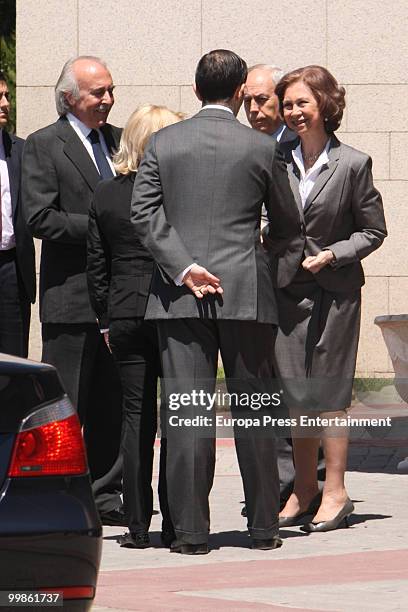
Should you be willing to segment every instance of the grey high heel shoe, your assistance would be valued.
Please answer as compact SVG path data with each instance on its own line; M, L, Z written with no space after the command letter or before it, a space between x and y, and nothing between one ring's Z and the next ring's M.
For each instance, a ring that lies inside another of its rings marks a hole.
M339 512L333 519L316 523L312 522L307 524L302 527L302 530L306 532L325 532L336 529L342 526L348 527L349 525L348 518L354 510L354 505L350 499L348 499L341 510Z
M279 517L279 528L289 527L293 526L304 525L306 521L304 519L315 514L319 507L321 502L322 496L321 490L311 501L307 510L296 515L292 516L287 516Z

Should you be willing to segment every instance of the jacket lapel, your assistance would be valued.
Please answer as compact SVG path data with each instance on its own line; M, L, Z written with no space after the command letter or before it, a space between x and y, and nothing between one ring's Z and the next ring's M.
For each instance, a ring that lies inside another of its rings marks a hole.
M304 221L304 216L302 204L299 191L300 172L293 158L292 151L299 143L299 138L291 141L285 146L284 146L282 151L285 157L288 173L289 182L300 214L301 220Z
M101 129L104 138L110 154L112 158L114 153L115 153L117 149L119 144L118 140L115 139L112 129L110 125L105 124Z
M83 144L75 132L64 117L61 117L57 123L57 133L59 138L65 142L63 149L65 154L72 162L88 184L91 189L94 191L100 179L100 176L91 158Z
M286 126L279 141L279 144L284 144L290 142L291 142L297 139L297 134L288 128Z
M312 189L305 203L304 212L309 208L314 200L324 187L337 168L340 155L340 143L335 136L332 136L330 146L328 153L329 160L327 164L323 165Z
M14 219L16 213L19 194L20 183L19 179L20 175L20 161L18 156L13 148L13 145L16 140L14 136L2 130L3 138L3 143L5 154L8 171L13 219Z

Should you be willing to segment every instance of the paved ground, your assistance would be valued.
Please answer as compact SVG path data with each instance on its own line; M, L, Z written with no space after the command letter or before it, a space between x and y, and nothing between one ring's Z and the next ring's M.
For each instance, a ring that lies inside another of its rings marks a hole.
M120 549L114 538L123 530L112 527L105 527L103 558L94 608L94 612L207 611L301 610L308 611L374 611L389 612L408 609L408 474L349 471L347 478L348 489L356 508L349 528L323 534L304 534L297 528L280 530L284 545L278 551L251 551L245 529L245 520L240 515L243 494L233 446L227 441L218 441L216 478L211 497L212 530L210 555L193 557L168 553L159 543L160 516L153 517L152 534L152 548L140 551ZM389 449L387 458L382 446L380 451L381 461L370 448L374 462L390 465L390 456L399 457L404 453L398 448Z
M103 557L94 612L204 611L245 610L366 611L389 612L408 609L408 474L397 474L397 464L408 454L408 410L391 388L358 397L352 409L353 416L374 418L391 415L392 428L371 428L352 431L347 479L348 489L356 508L351 520L351 527L324 534L305 534L298 528L280 530L284 545L278 551L251 551L244 520L240 515L243 494L232 439L218 440L216 478L211 497L212 531L210 538L211 553L206 556L193 557L171 554L160 546L160 516L154 516L152 527L152 548L140 551L120 549L115 540L121 529L105 527Z

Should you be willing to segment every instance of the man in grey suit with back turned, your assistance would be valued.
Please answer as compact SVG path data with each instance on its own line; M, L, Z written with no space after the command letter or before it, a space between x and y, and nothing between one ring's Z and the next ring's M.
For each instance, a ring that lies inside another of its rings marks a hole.
M203 554L208 552L209 513L208 498L213 480L215 461L215 446L213 422L200 428L173 426L171 417L209 416L205 403L196 406L192 391L214 393L218 351L222 356L229 392L266 392L272 376L271 349L275 339L277 319L272 273L279 283L286 284L300 255L296 246L300 236L300 221L281 156L267 137L240 124L236 119L242 100L247 70L245 62L232 51L217 50L203 55L196 68L195 91L204 107L192 118L160 131L151 138L136 177L132 200L131 217L139 236L157 262L158 270L153 279L146 316L158 321L166 400L170 411L176 397L181 399L178 412L172 412L166 422L168 450L167 480L170 512L176 535L170 551L185 554ZM235 427L236 448L248 510L248 526L253 548L272 549L281 545L278 535L279 485L274 434L256 437L255 427L245 430ZM267 232L272 251L268 256L261 245L259 228L261 207L264 201L270 222ZM232 404L232 415L239 416L239 406Z
M119 143L121 130L105 122L114 102L112 77L104 62L92 56L81 56L67 62L64 66L55 88L55 99L59 119L54 123L30 135L24 148L22 182L23 205L28 227L33 236L42 240L40 279L40 312L43 346L42 360L55 366L84 426L84 432L96 500L104 524L124 524L124 517L119 513L121 472L118 458L121 427L121 388L115 364L100 332L89 300L86 277L86 240L88 224L88 209L98 182L103 178L114 177L111 155Z

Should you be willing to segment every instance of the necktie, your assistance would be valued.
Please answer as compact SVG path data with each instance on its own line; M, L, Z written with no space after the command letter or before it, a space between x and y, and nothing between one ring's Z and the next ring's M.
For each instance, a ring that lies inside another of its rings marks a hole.
M95 159L98 169L100 175L102 179L112 178L114 175L103 151L100 141L99 135L96 129L92 129L88 136L91 143Z

